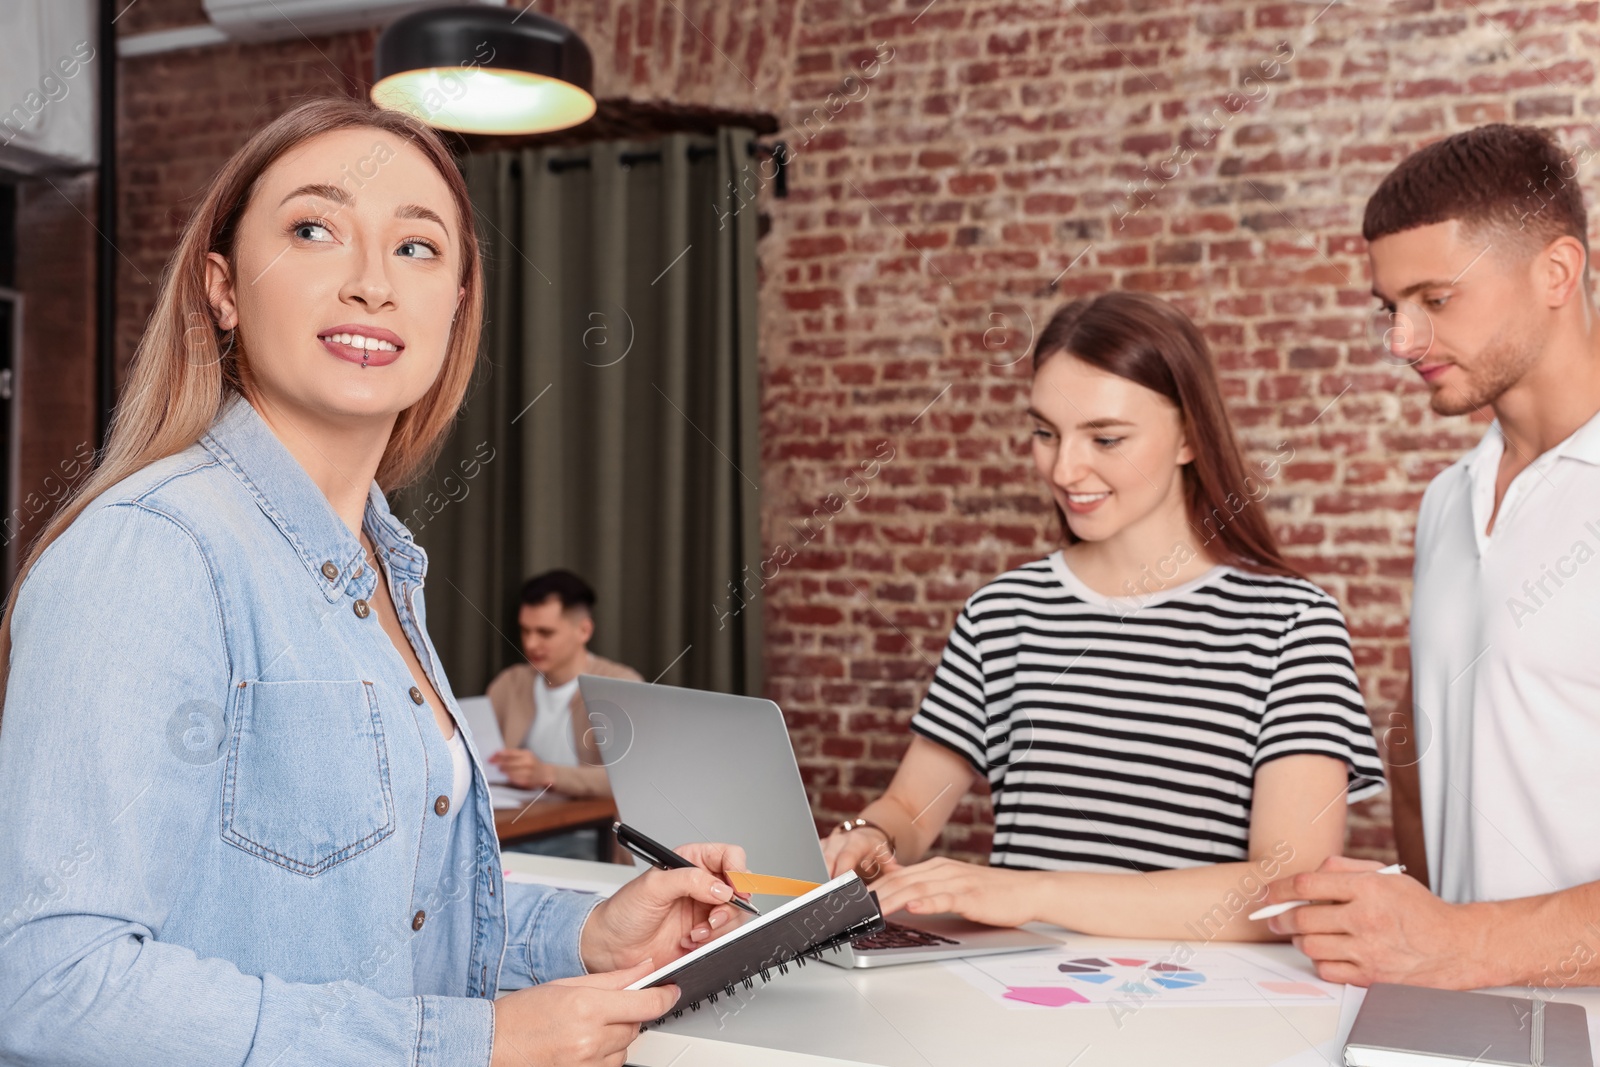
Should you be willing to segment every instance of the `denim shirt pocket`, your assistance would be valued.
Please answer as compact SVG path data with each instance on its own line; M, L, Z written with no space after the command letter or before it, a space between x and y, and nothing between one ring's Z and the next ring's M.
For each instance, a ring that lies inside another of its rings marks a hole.
M235 713L223 783L222 836L228 843L301 875L313 877L374 846L395 832L395 821L387 748L374 686L366 681L249 682L235 689Z

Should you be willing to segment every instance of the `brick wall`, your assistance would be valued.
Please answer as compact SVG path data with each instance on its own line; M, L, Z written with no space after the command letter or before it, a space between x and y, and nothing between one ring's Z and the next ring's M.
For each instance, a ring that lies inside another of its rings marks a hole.
M1022 411L1029 336L1065 298L1121 286L1167 295L1199 320L1215 348L1233 414L1254 456L1293 452L1263 502L1296 558L1345 606L1368 703L1381 720L1404 680L1413 518L1425 483L1478 437L1482 426L1432 416L1412 375L1378 360L1367 321L1371 300L1359 225L1363 202L1383 173L1412 148L1452 131L1501 118L1553 124L1570 143L1594 143L1594 59L1600 46L1600 4L1427 0L1250 3L1183 0L911 0L553 2L538 7L582 31L596 54L598 93L773 113L796 152L789 199L763 199L772 227L761 243L765 542L799 551L764 591L770 694L784 705L819 816L852 814L885 784L906 741L905 728L963 598L997 572L1049 550L1047 509L1030 467ZM124 252L155 278L192 197L247 131L297 96L368 79L370 33L252 47L232 46L123 63ZM833 513L826 498L886 442L894 451L861 500ZM1375 856L1391 849L1382 799L1355 812L1351 850ZM972 797L944 842L963 855L987 849L986 801ZM192 21L197 0L144 0L128 17L132 30ZM124 271L123 350L128 352L151 296Z

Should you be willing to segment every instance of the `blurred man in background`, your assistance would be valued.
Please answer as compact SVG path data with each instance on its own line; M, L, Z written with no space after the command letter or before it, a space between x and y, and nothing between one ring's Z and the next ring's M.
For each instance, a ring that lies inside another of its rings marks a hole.
M596 742L596 729L605 725L591 723L577 682L581 673L641 681L637 671L589 652L588 644L594 632L595 591L581 578L568 570L553 570L531 578L522 589L518 623L526 661L504 669L489 685L487 694L507 745L516 745L488 756L518 788L550 791L573 797L610 795L610 785ZM594 830L583 830L522 845L523 850L559 855L594 856Z

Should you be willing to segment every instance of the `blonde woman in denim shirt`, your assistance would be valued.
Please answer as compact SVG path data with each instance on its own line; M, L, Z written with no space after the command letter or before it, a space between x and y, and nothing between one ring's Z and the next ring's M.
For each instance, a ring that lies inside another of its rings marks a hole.
M621 1064L638 1024L669 1009L676 990L624 991L626 985L731 921L724 870L744 865L740 849L709 844L684 849L699 868L644 874L609 899L504 882L480 760L461 740L456 704L428 636L422 590L427 561L383 496L427 468L464 395L479 340L483 282L466 186L439 139L420 122L355 101L304 103L260 132L220 170L182 235L134 363L101 466L34 547L0 629L8 670L0 734L0 1060L8 1064L317 1065Z

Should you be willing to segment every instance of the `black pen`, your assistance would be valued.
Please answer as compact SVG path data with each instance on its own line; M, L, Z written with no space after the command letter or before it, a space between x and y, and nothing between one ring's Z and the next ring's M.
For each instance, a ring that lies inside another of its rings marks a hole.
M632 853L651 865L664 870L692 867L696 865L637 830L618 821L613 823L613 831L619 843ZM731 903L758 917L761 913L751 904L734 895L731 899Z

